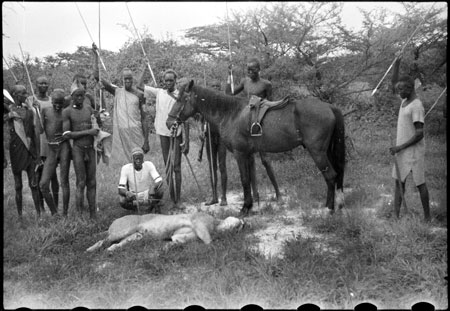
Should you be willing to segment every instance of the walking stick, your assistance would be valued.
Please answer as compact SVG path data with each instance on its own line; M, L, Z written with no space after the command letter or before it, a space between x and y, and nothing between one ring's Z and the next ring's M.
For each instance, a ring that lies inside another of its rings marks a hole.
M182 154L184 155L186 159L191 172L198 187L200 192L203 195L204 194L199 184L193 169L192 167L189 159L185 153Z

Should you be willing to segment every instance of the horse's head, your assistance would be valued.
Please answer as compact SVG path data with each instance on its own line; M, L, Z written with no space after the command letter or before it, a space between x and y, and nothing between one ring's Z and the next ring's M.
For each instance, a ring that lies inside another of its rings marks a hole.
M180 87L178 97L176 102L169 113L166 122L166 126L170 129L175 125L185 121L187 119L196 113L194 106L195 94L192 94L192 89L194 85L194 81L192 80L188 83L184 84Z

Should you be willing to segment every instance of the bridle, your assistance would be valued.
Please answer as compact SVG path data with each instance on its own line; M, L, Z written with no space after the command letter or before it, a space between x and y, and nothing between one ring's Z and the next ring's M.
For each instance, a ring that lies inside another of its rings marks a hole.
M182 120L180 116L181 112L183 111L185 106L185 102L190 101L191 99L191 92L188 92L184 91L182 95L184 96L182 97L188 97L181 101L181 102L180 108L177 113L176 115L170 114L169 112L168 116L171 118L175 119L177 126L185 121L186 120ZM180 95L177 99L177 103L180 102L180 101L179 101L181 97Z

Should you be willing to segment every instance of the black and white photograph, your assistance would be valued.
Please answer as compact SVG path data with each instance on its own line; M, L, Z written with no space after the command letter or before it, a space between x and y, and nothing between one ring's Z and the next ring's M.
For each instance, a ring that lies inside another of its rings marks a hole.
M185 1L90 1L84 2L2 1L3 113L3 305L4 309L128 309L136 306L148 309L284 309L407 309L448 310L447 173L447 2Z

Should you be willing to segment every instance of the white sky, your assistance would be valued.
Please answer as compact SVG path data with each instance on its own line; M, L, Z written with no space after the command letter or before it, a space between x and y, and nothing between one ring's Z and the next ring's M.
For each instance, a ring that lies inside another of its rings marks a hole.
M74 53L78 46L90 46L92 42L74 2L19 2L7 1L2 3L2 26L3 40L3 55L7 58L12 55L20 56L19 41L24 51L34 57L42 57L62 52ZM176 38L182 30L197 26L201 26L215 23L226 17L226 8L231 16L231 11L242 11L262 6L268 2L210 2L206 1L198 2L155 2L127 2L137 30L142 32L146 26L155 39L160 40L169 36ZM131 25L125 2L101 2L100 6L101 14L101 48L116 52L133 35L119 24L127 24ZM399 2L345 2L342 17L343 21L349 26L356 29L361 25L361 16L357 8L372 9L379 6L387 7L391 10L401 10L402 6ZM99 8L98 2L77 2L90 33L98 46Z

